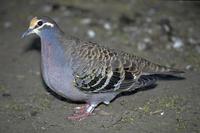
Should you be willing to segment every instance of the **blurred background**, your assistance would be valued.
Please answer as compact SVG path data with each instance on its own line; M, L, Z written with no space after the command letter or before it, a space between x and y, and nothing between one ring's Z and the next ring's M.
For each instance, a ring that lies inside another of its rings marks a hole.
M199 92L200 82L200 57L200 2L196 1L172 1L150 0L146 1L142 0L51 0L13 0L11 1L1 0L0 11L0 121L0 132L4 133L43 132L53 133L56 132L103 132L103 131L132 133L133 131L143 133L158 132L162 133L175 132L186 133L190 132L195 133L200 133L200 103ZM96 115L80 122L73 122L65 119L67 115L73 113L73 108L77 105L55 97L46 90L41 78L40 71L40 41L36 34L21 40L22 33L28 28L29 22L33 16L48 16L54 19L66 34L71 34L86 40L95 41L104 46L120 50L146 58L154 62L181 69L186 71L185 80L175 81L159 82L157 87L151 90L139 92L133 95L118 98L113 103L108 106L101 105L100 110L96 112Z

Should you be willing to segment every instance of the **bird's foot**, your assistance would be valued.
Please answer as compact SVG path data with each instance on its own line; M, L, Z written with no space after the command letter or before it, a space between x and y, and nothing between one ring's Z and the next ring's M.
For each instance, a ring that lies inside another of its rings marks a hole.
M84 104L86 105L75 107L74 109L76 114L80 114L85 112L85 111L89 105L90 104Z
M85 112L84 113L78 114L76 114L76 113L70 116L68 116L68 119L71 120L80 121L88 117L91 113Z
M96 105L91 104L93 105L87 104L85 105L80 107L76 107L75 110L76 110L74 114L68 117L69 120L75 120L80 121L86 118L90 115L91 115L96 106Z

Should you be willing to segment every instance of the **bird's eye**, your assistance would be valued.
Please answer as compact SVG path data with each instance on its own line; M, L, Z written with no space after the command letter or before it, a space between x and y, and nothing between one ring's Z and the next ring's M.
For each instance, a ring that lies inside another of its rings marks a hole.
M40 26L44 23L42 21L38 21L37 24L39 26Z

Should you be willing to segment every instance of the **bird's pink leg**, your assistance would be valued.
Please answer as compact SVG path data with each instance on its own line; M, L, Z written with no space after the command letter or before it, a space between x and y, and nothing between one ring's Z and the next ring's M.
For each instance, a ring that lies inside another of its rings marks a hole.
M86 118L90 115L91 115L91 114L95 108L97 106L92 104L90 105L91 104L87 104L85 105L80 107L74 108L78 110L76 111L75 112L75 113L67 118L71 120L76 120L80 121Z
M75 113L78 114L83 113L86 109L88 105L89 107L89 104L84 104L83 106L79 106L74 108L75 109Z

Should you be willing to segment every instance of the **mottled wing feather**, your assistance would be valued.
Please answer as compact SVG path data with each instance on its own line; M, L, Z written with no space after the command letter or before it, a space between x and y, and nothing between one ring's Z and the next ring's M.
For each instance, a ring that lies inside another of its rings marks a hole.
M158 73L170 72L171 69L152 63L142 58L122 52L118 52L102 47L101 47L94 43L88 42L80 42L84 44L79 46L81 47L77 47L76 51L73 56L74 56L74 66L76 66L74 70L75 84L77 88L88 93L99 93L119 91L121 92L124 91L131 90L149 85L155 82L155 78L152 78L152 76L147 76L147 75L151 74ZM146 76L141 76L145 74Z
M120 88L120 86L126 76L125 75L124 64L122 63L120 58L118 58L118 54L115 52L111 50L107 49L103 47L99 47L98 45L92 43L88 43L84 42L86 43L76 50L77 51L74 55L76 62L74 62L74 66L76 65L74 72L75 82L76 87L83 91L88 92L98 93L101 92L106 92L115 91ZM78 68L77 66L78 63Z

